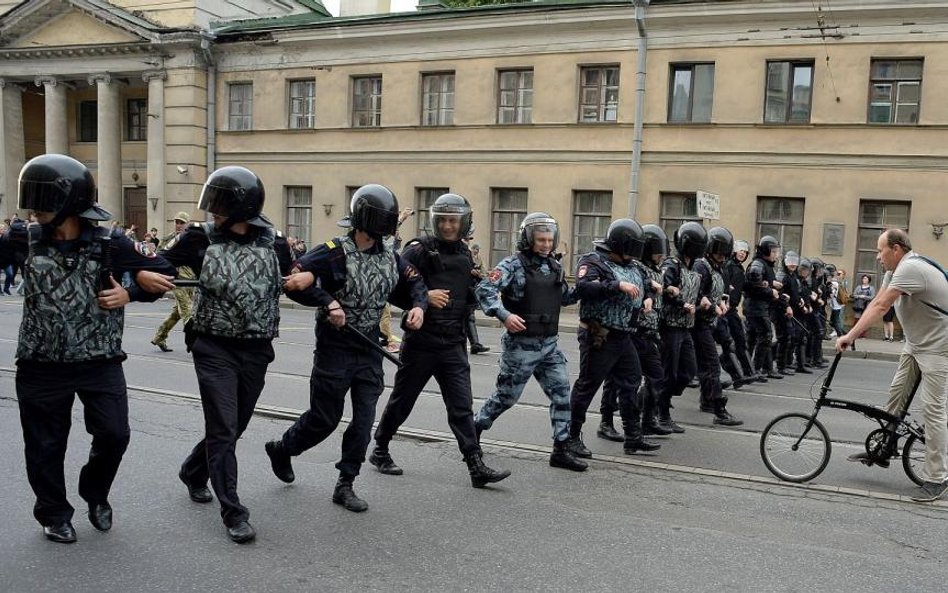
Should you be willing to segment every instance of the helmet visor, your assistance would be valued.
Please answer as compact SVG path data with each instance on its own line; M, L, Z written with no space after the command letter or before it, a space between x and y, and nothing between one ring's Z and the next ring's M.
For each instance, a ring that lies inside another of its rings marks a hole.
M222 187L209 184L205 184L200 197L198 208L212 214L228 218L233 214L233 204L240 200L241 196L236 195L238 192L243 193L243 189L235 191L233 187Z
M436 207L432 207L430 211L430 217L431 227L436 237L442 240L460 240L466 237L471 228L472 220L472 215L471 208L466 205L441 205ZM446 229L442 229L442 222L456 218L458 222L458 234L456 238L444 234Z
M64 178L60 178L54 181L42 181L20 180L18 209L42 212L58 212L67 201L71 187L69 180Z
M394 235L398 225L398 212L379 208L366 204L363 208L361 224L362 230L369 233L384 236Z

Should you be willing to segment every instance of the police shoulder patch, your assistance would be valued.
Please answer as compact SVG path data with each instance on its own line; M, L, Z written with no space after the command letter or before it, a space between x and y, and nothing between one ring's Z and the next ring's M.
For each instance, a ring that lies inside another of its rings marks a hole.
M502 278L503 274L502 270L498 267L496 267L488 274L488 280L493 283L498 282Z
M325 245L330 249L334 249L336 246L336 244L331 240L327 241L326 241Z

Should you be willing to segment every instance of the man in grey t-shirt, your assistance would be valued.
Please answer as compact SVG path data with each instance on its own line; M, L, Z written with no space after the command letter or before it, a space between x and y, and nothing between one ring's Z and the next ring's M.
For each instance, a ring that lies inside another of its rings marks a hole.
M863 332L877 322L894 305L905 335L906 342L890 387L890 395L886 409L890 414L899 415L905 408L914 387L918 381L926 436L926 461L923 473L926 477L920 493L911 499L920 502L930 502L939 499L948 489L948 414L945 409L948 398L948 313L948 281L941 270L912 251L908 234L898 229L891 229L882 233L877 242L877 258L887 271L882 290L869 304L861 318L847 334L836 341L837 351L843 351ZM850 460L873 464L866 452L850 456ZM877 461L877 465L888 466L888 460ZM889 451L890 456L896 454L893 446Z

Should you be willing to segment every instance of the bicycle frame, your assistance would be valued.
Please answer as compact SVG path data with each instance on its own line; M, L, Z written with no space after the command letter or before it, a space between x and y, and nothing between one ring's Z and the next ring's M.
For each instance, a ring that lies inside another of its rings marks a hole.
M903 436L907 434L912 434L923 439L922 431L912 423L905 422L905 418L908 414L908 410L919 387L921 376L917 379L912 391L903 409L899 415L893 415L879 408L858 402L827 397L832 390L831 385L843 353L837 352L820 390L820 394L815 403L815 407L806 427L797 441L793 446L794 451L809 433L820 411L824 407L854 411L866 417L879 423L883 429L888 425L894 425L897 429L896 434Z

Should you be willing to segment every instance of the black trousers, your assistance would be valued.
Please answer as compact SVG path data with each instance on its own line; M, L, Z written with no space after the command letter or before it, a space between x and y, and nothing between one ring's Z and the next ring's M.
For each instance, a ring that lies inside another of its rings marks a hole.
M599 349L593 347L590 332L583 328L579 328L577 334L580 350L580 367L579 376L573 385L570 398L571 416L570 431L572 436L578 436L585 421L588 408L596 393L606 380L610 381L610 391L615 391L623 421L630 422L634 414L640 414L641 407L638 401L638 392L642 377L642 372L632 333L611 331Z
M192 355L198 381L205 421L205 438L196 444L182 465L183 474L190 483L196 485L210 483L221 505L221 514L225 525L232 526L249 518L249 511L241 504L237 493L238 469L236 454L236 444L251 419L255 405L264 386L267 367L274 358L271 340L231 340L200 335L192 347Z
M732 380L742 379L744 375L738 364L738 358L735 351L734 344L726 318L719 317L712 326L714 341L722 348L719 357L720 366L731 376Z
M748 343L751 350L754 367L758 372L767 373L772 370L772 354L771 350L772 332L769 317L747 317L747 333Z
M647 413L649 418L654 415L655 395L662 392L664 381L664 375L658 338L646 338L635 332L632 338L638 357L642 374L645 382L637 391L636 396L632 399L633 413L638 414ZM604 382L600 410L602 417L612 417L619 409L619 391L611 378L607 377Z
M310 382L310 408L283 434L282 441L285 453L296 456L324 441L339 425L344 409L346 392L350 393L352 405L352 419L343 435L341 459L335 467L347 476L357 476L364 461L376 413L376 405L384 387L384 378L381 353L371 351L337 346L320 339L315 353Z
M712 326L704 322L697 322L692 329L692 337L694 344L700 388L700 399L707 404L717 405L726 401L723 397L720 379L721 368Z
M748 340L743 320L735 309L730 309L726 315L724 320L726 323L733 342L733 350L742 371L745 376L751 376L755 374L748 347Z
M775 359L777 370L783 370L789 364L788 360L790 357L792 335L788 325L794 323L784 314L786 309L782 308L772 313L771 318L774 329L774 335L776 342Z
M40 524L47 525L71 520L74 510L67 499L64 474L64 462L71 425L73 403L77 395L82 403L86 431L93 437L88 460L80 472L78 489L81 497L90 504L106 503L109 493L130 438L126 384L121 361L109 361L66 364L48 363L25 363L18 366L15 382L24 442L27 476L36 498L34 516Z
M664 327L662 331L662 359L665 373L664 388L658 402L659 409L663 414L669 411L672 396L680 396L691 380L697 373L696 353L690 330L685 328Z
M378 446L386 448L400 426L407 420L420 393L432 376L437 381L447 412L448 423L457 441L460 451L465 456L480 451L475 430L472 411L473 399L471 388L470 371L465 342L453 337L449 340L425 333L413 332L405 338L400 356L403 367L397 371L393 389L374 436Z

